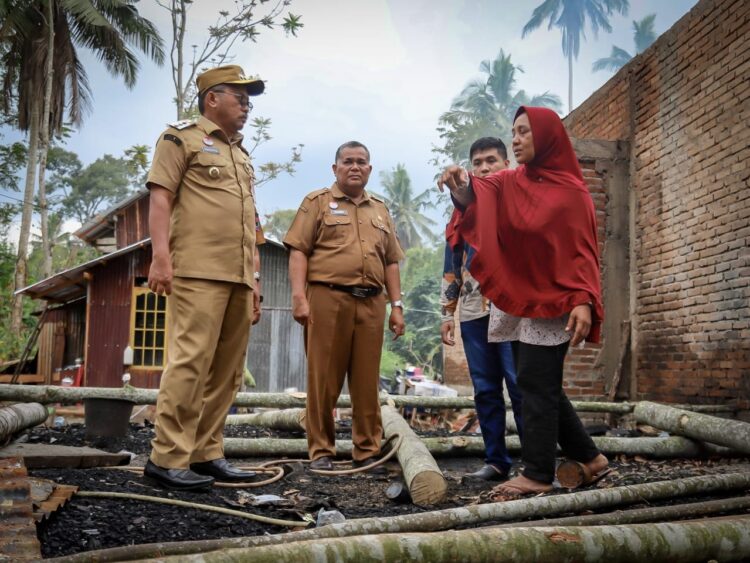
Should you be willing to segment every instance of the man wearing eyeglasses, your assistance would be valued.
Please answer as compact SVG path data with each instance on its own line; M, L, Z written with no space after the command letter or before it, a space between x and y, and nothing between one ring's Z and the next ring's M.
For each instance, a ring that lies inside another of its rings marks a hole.
M255 204L253 167L240 135L252 106L248 98L264 92L264 81L245 76L240 66L232 65L210 69L197 77L199 119L173 123L159 137L147 183L150 193L149 227L152 241L152 261L148 277L149 288L160 295L168 295L167 364L161 378L152 451L144 471L145 476L167 488L182 490L208 489L215 481L247 482L256 474L230 466L223 455L223 432L225 417L240 386L250 326L260 319L260 263L257 246L263 242Z

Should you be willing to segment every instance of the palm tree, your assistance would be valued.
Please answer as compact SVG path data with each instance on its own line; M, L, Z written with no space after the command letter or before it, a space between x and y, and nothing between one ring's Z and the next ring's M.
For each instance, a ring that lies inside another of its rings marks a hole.
M523 73L523 68L511 62L511 54L506 54L502 49L494 60L482 60L479 69L487 76L469 82L453 101L450 110L441 116L438 130L445 141L444 153L454 162L461 162L467 160L470 145L478 138L488 136L508 138L516 110L520 105L531 105L547 107L559 111L561 103L558 96L547 91L540 95L528 96L524 90L515 90L517 73Z
M635 52L636 55L642 52L650 46L656 40L656 34L654 30L654 22L656 14L651 14L638 21L633 21ZM607 70L616 72L631 60L633 56L623 49L613 44L611 55L609 57L601 58L595 61L592 66L592 71Z
M585 25L587 18L596 38L600 27L609 33L612 29L608 18L616 11L623 15L627 15L629 0L544 0L533 12L531 18L522 29L522 37L540 27L544 20L548 20L548 29L555 27L560 28L562 35L562 47L563 53L568 60L568 76L569 80L568 97L568 112L572 111L572 88L573 58L578 58L581 37L585 38Z
M385 191L385 199L396 228L396 232L403 250L422 245L422 237L431 241L435 236L430 227L437 223L421 213L424 210L434 206L430 201L432 190L426 190L417 196L413 196L411 181L403 164L398 164L392 171L381 173L381 183Z
M46 208L43 174L50 137L62 130L63 118L67 108L68 118L75 125L81 124L83 112L91 101L86 73L78 57L77 46L91 49L113 75L122 77L129 88L135 85L139 64L128 44L133 44L161 65L164 59L163 43L154 25L139 15L133 0L7 0L0 5L0 42L7 46L0 61L3 68L2 98L5 112L10 111L9 100L15 100L18 128L29 132L29 153L15 277L16 290L25 284L34 188L38 158L40 167L40 203ZM21 325L21 297L14 297L12 328L17 331Z

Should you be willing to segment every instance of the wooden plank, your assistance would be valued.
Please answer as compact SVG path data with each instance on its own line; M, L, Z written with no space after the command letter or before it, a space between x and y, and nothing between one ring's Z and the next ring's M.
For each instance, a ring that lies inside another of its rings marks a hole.
M620 382L622 373L623 365L625 361L627 353L630 347L631 333L630 321L623 321L622 328L621 339L616 367L607 395L610 401L614 401Z
M130 463L130 454L115 454L88 447L75 447L50 444L24 444L12 444L0 449L0 458L7 458L11 457L22 458L27 468L85 468L126 465Z

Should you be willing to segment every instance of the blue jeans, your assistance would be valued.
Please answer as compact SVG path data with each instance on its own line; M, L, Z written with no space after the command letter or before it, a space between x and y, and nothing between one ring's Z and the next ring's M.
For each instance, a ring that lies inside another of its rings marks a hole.
M481 318L460 323L462 337L470 374L475 392L475 406L486 450L486 462L503 470L509 469L512 463L505 444L506 412L503 391L503 380L506 383L519 435L522 436L521 394L516 384L516 374L510 342L489 343L487 339L489 319L488 315Z

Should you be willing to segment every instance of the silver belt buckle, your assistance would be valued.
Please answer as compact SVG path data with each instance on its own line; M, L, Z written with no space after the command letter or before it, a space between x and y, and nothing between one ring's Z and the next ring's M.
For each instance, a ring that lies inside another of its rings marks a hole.
M351 291L352 295L358 298L365 298L368 296L368 292L365 288L357 287L353 287Z

